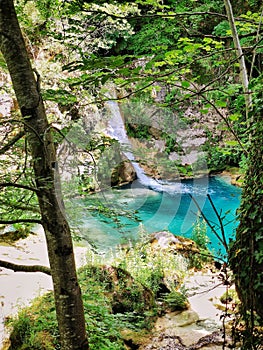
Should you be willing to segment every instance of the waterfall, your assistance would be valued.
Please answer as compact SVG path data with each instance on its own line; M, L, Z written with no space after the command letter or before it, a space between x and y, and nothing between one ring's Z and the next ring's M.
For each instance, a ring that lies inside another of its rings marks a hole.
M122 117L118 103L115 101L110 101L107 103L110 110L112 116L108 123L108 128L107 133L113 138L117 139L122 147L122 150L124 154L133 166L139 181L142 185L151 189L158 192L163 192L163 185L154 179L146 175L144 171L135 159L135 158L132 152L132 146L130 141L127 135L124 122Z

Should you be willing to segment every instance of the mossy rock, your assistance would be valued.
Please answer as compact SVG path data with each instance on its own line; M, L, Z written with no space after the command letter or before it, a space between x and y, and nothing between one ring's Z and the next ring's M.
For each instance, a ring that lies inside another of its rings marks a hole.
M168 231L160 231L152 233L149 237L149 242L151 245L152 249L157 250L168 250L176 255L178 254L184 257L188 262L189 267L198 267L197 262L200 266L201 269L202 265L201 261L202 259L201 251L197 244L191 239L184 237L175 235Z
M183 294L177 291L173 291L168 294L165 294L163 300L163 304L165 309L170 312L181 311L189 309L190 305L188 300L186 296Z
M121 331L121 335L124 342L128 349L139 349L140 346L149 342L149 339L151 335L151 332L144 330L138 331L127 329L125 329Z
M28 230L21 229L21 230L10 231L2 234L0 236L0 242L14 242L19 240L20 239L24 239L28 237L31 232Z
M31 334L32 324L34 321L32 317L28 317L24 316L17 322L10 336L10 345L8 350L54 350L54 344L52 340L52 336L46 331L41 331Z
M109 266L104 265L100 266L95 266L87 265L81 269L81 273L85 273L86 277L91 277L101 284L104 288L105 292L111 301L111 309L114 314L119 313L134 312L139 314L154 308L155 304L154 296L151 290L135 280L130 274L130 273L119 267Z

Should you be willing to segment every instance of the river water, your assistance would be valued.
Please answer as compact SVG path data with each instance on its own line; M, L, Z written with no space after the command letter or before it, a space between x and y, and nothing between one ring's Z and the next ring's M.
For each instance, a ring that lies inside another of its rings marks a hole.
M108 123L107 134L118 141L123 153L129 159L135 170L137 178L131 185L119 188L111 188L70 203L70 209L68 213L73 225L77 226L83 238L100 250L107 250L121 243L127 243L127 240L137 240L141 232L148 233L164 230L168 230L177 235L191 237L194 226L200 216L200 210L217 233L212 232L211 228L207 227L207 235L209 239L209 248L217 255L224 254L225 250L220 242L221 232L218 217L221 216L227 242L233 237L237 225L236 216L236 211L239 205L241 190L231 185L228 179L219 176L215 177L204 176L200 177L194 175L194 179L190 180L166 181L159 181L148 176L134 157L132 146L127 135L119 104L114 101L109 101L108 106L110 117ZM203 174L209 173L202 161L200 165ZM202 157L202 153L197 145L197 153ZM210 202L207 197L211 198ZM217 212L213 209L213 205Z
M186 180L178 182L167 183L163 191L155 191L142 185L138 180L131 185L119 188L115 188L92 195L74 204L74 213L78 212L77 219L83 238L101 250L106 250L129 240L137 240L140 232L149 233L164 230L168 230L177 235L191 238L193 228L198 219L200 209L221 237L220 225L215 212L207 198L209 194L218 213L223 220L224 229L227 241L234 237L237 220L236 211L239 205L241 192L240 188L231 185L225 177L216 176L192 180ZM224 254L225 250L219 240L207 225L207 235L209 239L208 247L217 255ZM199 203L197 208L195 201ZM190 196L194 197L194 202Z

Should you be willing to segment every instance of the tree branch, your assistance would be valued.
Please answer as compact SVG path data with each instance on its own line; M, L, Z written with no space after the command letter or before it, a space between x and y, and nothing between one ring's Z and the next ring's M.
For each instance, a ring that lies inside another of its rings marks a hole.
M12 204L11 206L9 201L6 201L0 200L1 209L3 209L3 207L7 207L9 210L9 212L12 212L14 210L20 210L24 212L30 212L40 214L40 211L38 206L34 206L29 204L29 202L24 202L21 204Z
M10 140L6 145L1 148L0 149L0 155L4 154L7 151L19 140L25 135L25 131L23 130L21 131Z
M227 20L227 15L215 12L206 11L190 12L175 12L171 14L165 13L155 13L151 14L135 15L125 15L127 16L119 15L115 14L104 11L88 9L84 9L82 8L81 10L86 13L96 14L109 16L116 19L124 19L128 20L132 19L151 18L174 18L184 16L189 16L187 17L200 15L201 16L206 15L219 17L226 18ZM244 22L244 18L240 17L238 17L238 19L242 19Z
M211 194L207 194L207 197L217 217L220 227L221 235L224 242L224 248L225 246L226 250L228 250L228 246L225 233L224 227L222 219L217 210L210 195Z
M20 223L33 223L42 224L42 221L38 219L16 219L14 220L0 220L0 224L6 225Z
M38 189L28 186L20 184L14 183L10 182L12 183L7 182L5 183L0 183L0 189L4 187L12 187L19 188L27 190L34 192L37 192L38 190Z
M260 35L262 31L261 29L262 25L263 17L263 7L262 9L260 19L257 31L256 39L256 43L260 42L259 41ZM253 53L251 65L250 71L249 82L252 78L252 75L255 62L256 56L256 50L254 47Z
M192 199L201 215L207 224L218 239L227 251L228 251L228 246L225 239L224 229L223 227L223 231L221 231L222 237L218 234L215 228L208 219L201 208L198 202L191 193L190 195L189 193L190 198ZM222 224L222 220L220 216L219 217L217 211L216 213L217 217L221 226L220 225L221 230L223 226ZM209 200L209 195L207 195L208 197ZM213 208L214 210L214 207Z
M200 93L200 94L204 99L204 100L212 106L219 116L223 119L227 126L229 130L235 138L239 145L246 155L246 156L248 155L248 151L247 151L239 137L234 129L231 124L227 117L223 115L214 103L206 98L204 95L205 94Z
M44 273L48 275L52 275L51 274L50 268L45 266L39 265L20 265L5 261L1 260L0 261L0 266L7 269L13 270L15 272L19 272L17 271L24 272L40 272Z

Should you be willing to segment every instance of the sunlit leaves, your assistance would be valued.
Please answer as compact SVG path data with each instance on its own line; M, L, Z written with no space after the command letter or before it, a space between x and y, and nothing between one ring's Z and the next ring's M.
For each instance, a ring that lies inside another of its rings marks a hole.
M233 122L235 122L239 120L239 118L240 120L242 116L238 113L234 113L234 114L229 115L228 119L229 117L229 121L230 120Z
M189 88L191 84L189 83L191 82L186 81L182 81L181 84L182 87L185 88Z
M222 41L218 41L211 38L204 38L203 40L203 44L206 46L204 47L209 46L209 51L213 49L212 48L218 49L222 49L224 47L224 43Z
M54 101L62 105L68 105L77 101L76 96L70 93L64 89L48 89L42 92L43 97L45 100Z
M235 140L227 140L225 141L226 145L234 147L238 146L238 142Z
M222 108L228 107L227 106L227 102L223 100L220 100L216 101L216 106Z

